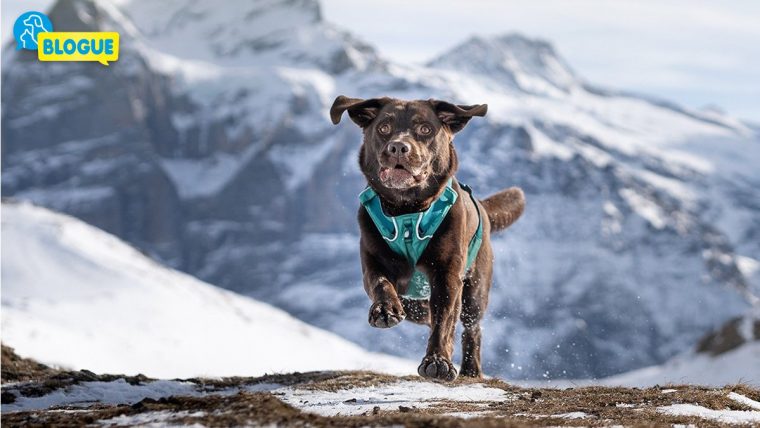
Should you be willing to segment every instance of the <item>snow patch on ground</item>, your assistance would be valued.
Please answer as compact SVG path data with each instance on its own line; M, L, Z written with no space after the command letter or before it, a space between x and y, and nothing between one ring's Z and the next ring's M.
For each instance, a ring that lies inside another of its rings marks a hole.
M389 411L398 411L400 406L411 408L425 408L448 401L475 403L480 402L513 400L514 396L501 389L488 387L481 384L462 385L450 387L438 383L402 381L385 385L363 387L333 391L311 390L292 388L285 388L275 391L281 400L301 410L325 416L346 415L357 415L372 412L375 407Z
M98 381L92 382L85 382L62 389L58 389L50 393L38 397L28 396L17 396L16 401L9 404L3 404L2 412L22 411L46 409L55 406L72 406L83 407L92 405L97 403L114 405L119 404L134 404L146 398L157 399L174 395L195 396L201 395L196 384L188 382L165 380L159 380L137 385L133 385L122 379L109 382Z
M676 416L694 416L706 419L714 420L718 422L730 424L748 424L760 422L760 411L716 410L693 404L672 404L674 405L659 407L658 412Z
M200 411L193 412L185 411L174 412L172 411L155 411L131 415L122 415L108 419L97 421L103 426L168 426L170 421L178 418L191 417L202 417L207 413Z
M760 410L760 402L751 399L743 395L731 391L728 395L729 398L755 410Z
M282 388L281 384L261 383L239 387L232 387L217 389L205 389L196 383L180 380L158 380L142 382L138 384L129 383L123 378L111 381L95 381L85 382L58 389L41 396L25 396L15 392L16 400L12 403L2 405L2 412L32 411L64 406L77 407L87 407L97 404L103 405L134 404L148 398L156 400L166 397L175 396L193 396L197 397L234 395L242 391L250 393L275 391Z
M572 412L561 414L553 415L551 416L556 417L568 419L582 419L590 417L588 414L580 411L575 411L577 412Z
M232 395L241 392L270 392L284 402L304 411L326 416L372 413L377 408L383 411L399 411L400 407L419 409L442 405L452 402L482 405L485 410L454 412L450 415L465 418L491 415L487 404L516 399L515 395L500 389L478 384L453 386L425 381L405 381L333 391L328 391L300 386L286 386L270 383L264 383L211 390L205 390L197 384L179 380L157 380L134 385L121 379L110 382L85 382L56 390L40 397L28 397L15 393L17 397L14 403L3 405L2 412L10 412L40 410L63 406L86 407L98 404L104 405L133 404L146 398L157 399L172 396L196 396ZM178 416L176 412L151 412L133 416L124 416L101 421L105 424L124 425L165 422ZM574 418L582 417L578 411L571 414L556 417Z
M575 411L566 413L549 415L547 414L540 414L518 413L514 416L519 416L535 418L552 418L575 419L581 419L590 418L593 416L581 411ZM619 407L626 407L624 406L616 406Z
M452 412L443 414L443 416L449 416L464 419L476 418L481 417L494 417L493 412L489 411L460 411L458 412Z

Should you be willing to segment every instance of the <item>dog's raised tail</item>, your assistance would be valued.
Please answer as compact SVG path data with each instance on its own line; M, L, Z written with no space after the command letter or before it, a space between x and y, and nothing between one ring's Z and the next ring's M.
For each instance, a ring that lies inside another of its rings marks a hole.
M523 213L525 206L525 199L523 191L517 187L511 187L492 195L480 202L485 209L491 225L491 231L494 232L505 229L514 223Z

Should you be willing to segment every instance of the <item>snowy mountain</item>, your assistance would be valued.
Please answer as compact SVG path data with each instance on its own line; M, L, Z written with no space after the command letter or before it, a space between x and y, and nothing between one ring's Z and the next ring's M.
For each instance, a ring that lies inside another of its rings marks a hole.
M333 128L326 113L335 95L449 99L465 103L489 103L489 116L471 124L455 139L461 166L458 176L481 196L515 184L524 188L529 206L519 224L495 239L495 283L484 328L485 372L510 378L585 378L606 376L663 362L691 348L703 334L746 311L760 290L760 139L757 130L715 111L691 111L657 99L597 87L579 77L547 42L514 35L470 38L422 67L395 63L322 19L316 0L238 2L223 8L189 0L163 2L75 0L58 2L49 14L56 29L106 28L122 32L122 57L109 67L77 63L40 63L29 52L4 50L2 73L2 194L66 212L119 236L155 258L201 279L279 306L301 319L376 350L417 359L424 351L426 329L404 325L389 331L372 331L366 324L367 299L361 286L356 223L357 195L365 185L355 162L361 134L349 122Z
M756 310L743 316L731 320L702 338L695 349L674 358L661 365L636 370L597 381L593 384L645 387L656 385L683 384L713 385L718 386L741 383L756 386L760 384L760 313Z
M704 354L689 354L676 357L661 365L643 368L591 382L588 384L619 385L635 387L650 387L656 385L717 385L745 384L755 386L760 385L760 372L757 363L760 359L760 342L756 341L721 355L715 356Z
M529 39L517 34L511 34L500 37L487 38L474 37L442 54L428 63L429 67L454 70L472 75L490 76L500 86L507 86L514 91L546 96L565 94L581 85L581 81L564 61L556 53L551 45L546 41Z
M3 203L2 208L2 339L4 344L15 347L19 354L51 364L72 368L173 378L179 377L260 375L267 373L351 368L410 374L416 372L416 362L366 351L333 334L310 326L271 306L204 283L188 275L160 266L117 238L73 218L30 205Z

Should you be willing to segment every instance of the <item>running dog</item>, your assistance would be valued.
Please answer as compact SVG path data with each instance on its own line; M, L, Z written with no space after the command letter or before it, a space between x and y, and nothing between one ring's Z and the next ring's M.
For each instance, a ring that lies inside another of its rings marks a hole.
M490 234L507 228L521 216L525 206L524 193L516 187L503 190L483 200L476 200L469 188L455 179L458 163L453 141L455 134L463 129L471 118L486 115L487 105L459 105L437 100L402 100L390 98L358 99L338 96L330 109L331 122L338 125L344 112L363 130L363 142L359 154L359 165L369 185L360 196L358 219L361 233L360 248L364 287L372 303L369 312L369 325L379 328L393 327L405 319L431 327L426 353L418 369L420 376L450 382L458 376L452 361L457 319L463 323L461 376L481 377L480 343L481 339L480 322L486 309L492 280L493 253L490 242Z

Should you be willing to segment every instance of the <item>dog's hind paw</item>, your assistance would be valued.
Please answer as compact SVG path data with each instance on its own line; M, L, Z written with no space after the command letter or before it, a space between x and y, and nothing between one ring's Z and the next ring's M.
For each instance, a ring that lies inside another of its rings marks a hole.
M389 328L395 326L405 319L406 315L400 301L377 301L370 307L368 320L370 325L377 328Z
M453 381L457 376L457 371L452 362L443 357L434 354L424 357L418 369L419 376L445 381Z

